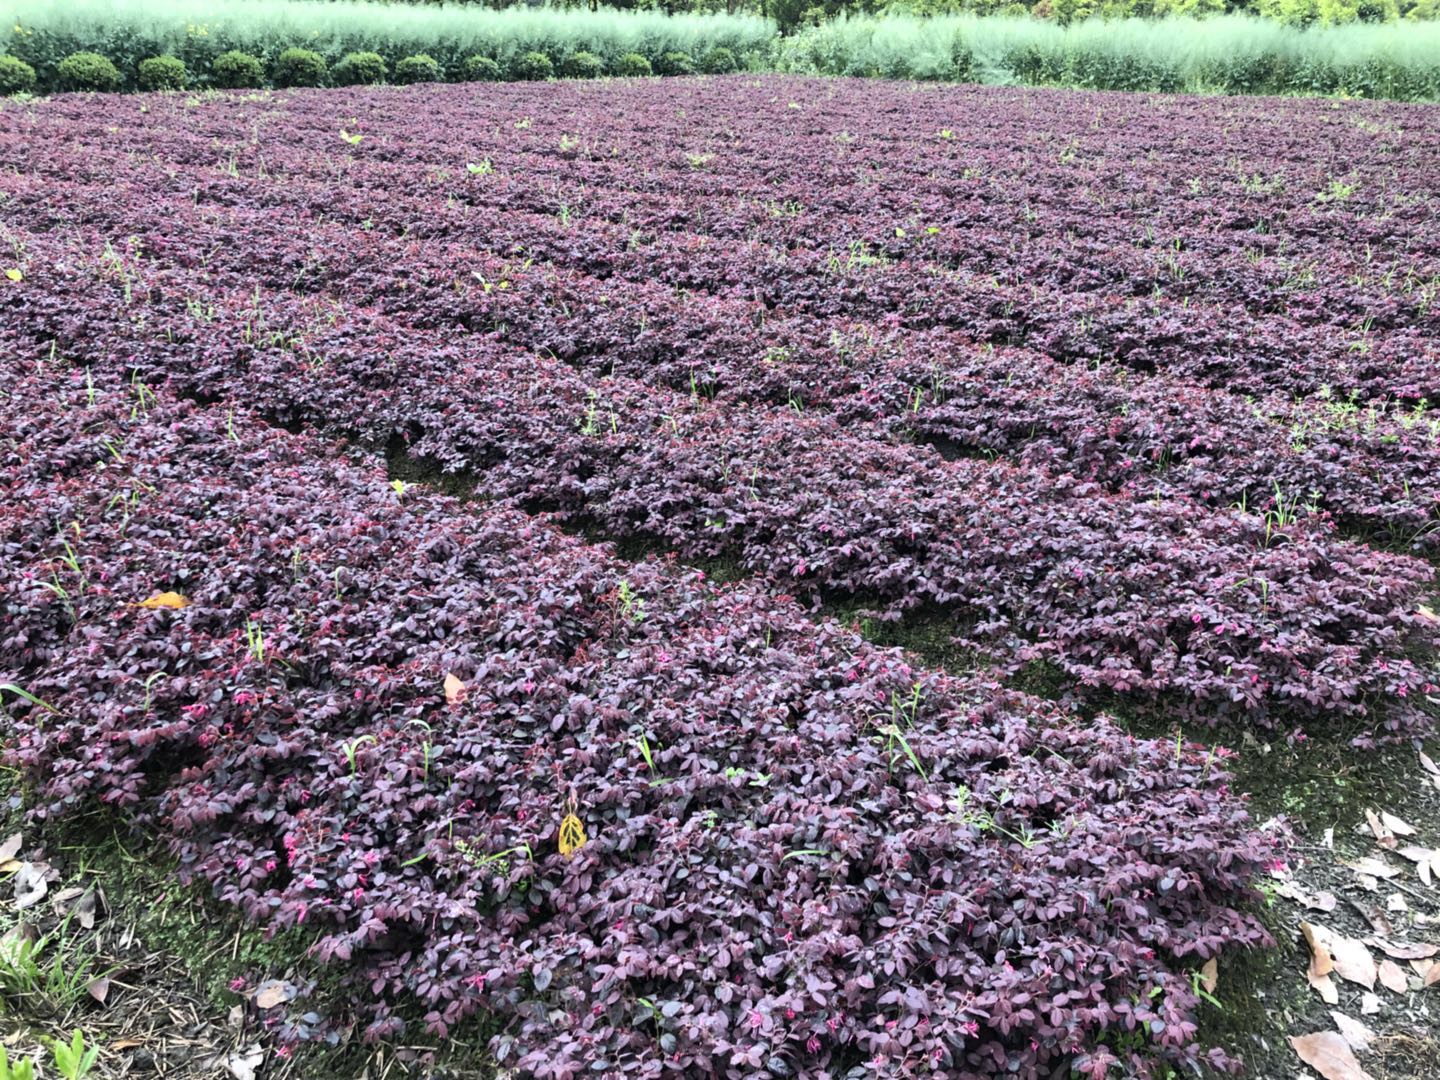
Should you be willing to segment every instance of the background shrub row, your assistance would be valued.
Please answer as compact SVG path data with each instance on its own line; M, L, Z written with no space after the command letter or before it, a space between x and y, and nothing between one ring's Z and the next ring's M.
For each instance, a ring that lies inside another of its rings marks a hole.
M515 10L272 0L177 0L156 7L131 0L79 0L59 6L44 0L9 0L12 13L1 49L34 70L34 81L13 63L0 69L0 89L148 88L173 85L175 74L143 76L141 64L161 56L180 61L188 86L279 86L660 74L673 75L771 69L799 73L1127 90L1318 94L1422 100L1440 96L1440 24L1428 22L1299 27L1252 16L1062 22L998 15L849 17L803 26L777 37L774 22L751 15L664 16L654 12ZM115 66L113 74L87 54L102 56ZM77 53L86 58L60 70Z

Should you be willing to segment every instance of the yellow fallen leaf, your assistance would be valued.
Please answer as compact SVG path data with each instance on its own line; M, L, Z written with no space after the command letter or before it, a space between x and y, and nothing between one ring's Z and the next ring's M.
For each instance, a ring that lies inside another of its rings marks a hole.
M444 679L444 691L447 703L454 705L462 703L465 699L467 690L465 684L452 673L447 673Z
M562 855L569 858L587 842L587 837L582 822L573 812L565 816L560 825L559 834L559 849Z
M177 610L189 606L190 602L186 597L175 592L162 592L139 602L136 606L150 610L161 609L168 609Z
M5 271L6 276L11 282L20 283L24 278L23 272L17 268L10 268Z
M1418 608L1418 614L1424 619L1431 622L1440 622L1440 615L1437 615L1436 611L1427 605L1421 604Z

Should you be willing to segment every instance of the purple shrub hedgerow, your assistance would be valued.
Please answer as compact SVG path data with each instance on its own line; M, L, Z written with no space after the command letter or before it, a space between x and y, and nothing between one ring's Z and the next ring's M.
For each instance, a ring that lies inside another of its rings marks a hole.
M1040 1077L1071 1068L1099 1078L1115 1063L1142 1077L1188 1063L1231 1064L1196 1045L1190 969L1223 946L1264 943L1267 935L1243 908L1274 849L1226 790L1220 762L1197 747L1129 738L1104 719L1082 724L1043 703L986 682L915 672L900 657L751 587L716 587L663 561L631 565L506 509L465 509L445 497L392 489L377 471L346 462L342 447L261 427L244 411L141 397L125 379L51 367L13 372L1 416L0 677L21 682L57 711L11 702L9 762L37 785L41 816L107 803L169 840L184 871L262 923L311 927L318 957L346 966L368 999L372 1038L398 1030L393 1006L418 998L437 1033L482 1009L501 1018L496 1058L536 1076L705 1075ZM558 821L573 804L589 839L569 860L557 851ZM189 605L150 611L139 602L169 589Z
M332 304L261 305L264 293L224 296L202 320L150 283L144 338L127 329L126 306L74 305L37 275L23 313L73 359L99 370L111 366L201 397L250 402L287 421L356 430L375 443L403 433L413 452L474 476L478 495L597 524L609 535L651 538L688 558L729 558L806 597L855 596L882 617L895 618L930 603L965 621L970 642L1010 663L1048 659L1082 691L1162 702L1179 718L1204 722L1231 717L1270 727L1346 722L1363 742L1421 735L1432 723L1423 703L1434 687L1428 664L1436 629L1419 609L1434 572L1426 564L1335 539L1322 514L1287 523L1203 507L1187 499L1143 501L1043 469L973 461L943 462L934 452L891 443L867 426L780 409L711 404L690 394L621 378L592 378L550 358L519 353L482 336L414 330L372 314L350 326ZM261 309L267 333L235 347Z

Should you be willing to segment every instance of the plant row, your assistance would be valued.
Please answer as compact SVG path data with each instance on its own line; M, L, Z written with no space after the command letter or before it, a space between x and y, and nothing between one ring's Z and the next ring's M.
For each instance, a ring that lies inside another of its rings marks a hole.
M1135 741L1103 719L1081 725L1042 703L985 683L924 673L787 601L655 561L630 566L511 510L466 508L347 461L339 446L263 427L241 406L196 407L136 381L50 362L15 365L2 392L0 662L8 719L6 763L23 771L42 817L108 806L174 849L183 872L264 925L309 930L315 956L339 966L358 1016L267 1016L277 1040L343 1036L357 1020L372 1039L398 1034L408 1014L442 1035L482 1012L499 1020L494 1058L532 1076L722 1074L1038 1077L1071 1067L1098 1076L1117 1066L1142 1077L1225 1058L1196 1044L1194 968L1222 948L1268 940L1248 909L1275 842L1257 833L1224 783L1223 757L1171 740Z
M286 103L291 143L217 150L176 103L172 122L142 138L148 161L106 165L110 118L57 102L42 156L28 128L0 139L0 159L26 174L12 184L12 205L35 229L63 225L77 203L101 235L82 240L73 257L91 259L108 237L133 236L141 254L121 259L138 281L199 260L230 281L193 287L197 302L259 277L272 288L332 292L383 309L404 325L481 330L596 374L614 372L707 396L818 409L935 441L947 454L1004 454L1042 461L1139 498L1178 493L1216 506L1333 511L1345 529L1397 546L1434 551L1440 431L1426 397L1440 391L1428 270L1437 253L1421 228L1425 195L1383 179L1389 156L1366 157L1363 129L1352 125L1352 179L1367 191L1388 183L1395 210L1377 196L1342 212L1311 206L1328 166L1286 166L1287 183L1246 193L1233 163L1191 178L1218 187L1271 230L1232 240L1234 219L1188 197L1152 202L1155 242L1143 249L1122 214L1069 212L1046 190L1070 169L1025 140L988 151L990 177L969 209L942 208L940 190L925 190L924 155L936 147L969 161L975 151L934 134L956 107L940 102L888 151L885 183L844 186L832 144L783 127L796 110L771 106L779 135L828 182L802 193L783 185L769 201L754 183L763 146L695 141L718 152L699 170L677 153L657 154L639 182L598 152L632 124L653 123L668 143L686 145L684 122L654 115L646 95L612 89L601 107L553 87L540 94L510 88L474 116L446 113L449 136L392 133L392 102L371 97L353 147L314 101ZM1320 137L1313 108L1237 103L1248 142L1287 127ZM983 218L1032 202L1045 208L1025 245L1001 244ZM1127 159L1169 119L1195 120L1177 105L1109 135ZM865 143L860 103L831 94L828 109ZM301 230L274 228L274 215L302 215L323 204L326 216ZM1010 102L976 125L996 141L1018 104ZM132 204L107 197L120 177L153 194ZM1406 251L1410 260L1355 254L1360 240ZM770 279L785 303L744 290L745 276ZM567 149L559 112L594 141ZM1177 295L1154 296L1165 258L1184 262L1164 273ZM935 213L901 212L906 185ZM258 266L236 230L263 243L270 256ZM709 115L724 99L700 89L693 96ZM1099 187L1118 180L1099 165L1085 173ZM478 162L456 152L455 140L475 140ZM1236 307L1250 312L1218 340L1208 327L1236 323ZM1273 252L1254 261L1247 246L1265 238ZM1106 338L1123 340L1124 356L1107 353ZM1405 158L1418 177L1434 165ZM1024 280L1027 264L1049 285Z
M8 296L7 312L31 337L16 349L203 398L262 409L283 422L352 434L467 478L477 496L562 516L611 537L644 539L689 560L723 560L813 599L849 598L888 620L931 607L946 611L972 644L1007 665L1044 660L1075 692L1164 704L1179 718L1211 723L1226 717L1267 726L1342 724L1366 741L1424 730L1436 627L1420 609L1434 576L1430 565L1337 539L1323 516L1214 510L1186 498L1140 500L1041 466L942 458L931 448L897 444L871 425L781 407L728 403L619 376L601 377L477 334L424 331L324 296L306 300L252 290L219 298L174 280L138 289L109 281L110 304L38 269Z
M468 247L569 268L599 282L648 283L758 303L771 314L956 330L994 346L1022 345L1069 364L1116 363L1260 398L1282 395L1417 403L1440 396L1436 298L1440 259L1430 222L1439 142L1375 107L1333 134L1331 118L1304 103L1234 103L1223 118L1205 119L1187 101L1144 107L1100 135L1055 103L1027 95L982 99L973 93L927 94L923 110L897 90L882 107L906 110L905 129L892 135L869 131L862 93L782 81L784 96L760 87L687 84L677 110L658 109L645 87L498 89L495 97L457 112L443 87L428 91L427 111L446 123L416 130L409 101L375 91L353 117L320 97L235 108L285 117L296 129L293 145L264 147L240 138L219 151L180 102L161 106L177 123L143 135L154 164L124 163L122 174L196 191L190 206L159 197L150 215L184 214L190 243L239 269L251 254L227 241L229 220L208 210L212 203L263 219L279 206L326 207L325 246L345 255L319 264L306 234L285 235L272 276L383 295L397 281L440 292L454 279L445 262ZM37 156L18 129L3 149L6 162L33 172L19 206L45 217L48 183L88 180L74 198L95 198L114 178L105 156L113 120L133 121L137 106L115 100L112 115L88 118L81 102L43 114L58 136ZM1130 161L1180 123L1191 133L1172 157L1146 165L1139 196L1114 161ZM645 170L631 171L627 135L639 124L657 133ZM94 223L133 233L135 208L100 206ZM1305 160L1304 139L1336 143L1334 160ZM1023 134L1036 108L1054 135L1043 142ZM963 109L982 113L971 140L955 136ZM1231 140L1229 154L1204 154L1206 132ZM798 105L823 89L824 117ZM877 183L850 183L856 168L873 170ZM738 125L743 111L766 117L763 126ZM781 145L793 166L767 164ZM1263 149L1274 137L1287 140L1283 153ZM1125 207L1145 213L1140 227Z

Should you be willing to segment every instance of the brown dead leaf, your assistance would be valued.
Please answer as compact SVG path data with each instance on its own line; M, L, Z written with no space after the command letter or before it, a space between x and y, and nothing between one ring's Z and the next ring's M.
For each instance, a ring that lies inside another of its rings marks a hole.
M178 593L169 591L156 594L134 605L138 607L151 610L162 609L178 610L188 606L190 602L186 597Z
M1316 1070L1326 1080L1374 1080L1359 1064L1344 1037L1336 1032L1319 1032L1314 1034L1288 1037L1290 1044L1302 1061Z
M1361 1053L1368 1051L1370 1045L1377 1037L1376 1033L1363 1023L1333 1009L1330 1014L1342 1036L1354 1052Z
M1311 893L1292 882L1284 882L1276 887L1276 894L1285 897L1312 909L1327 913L1334 910L1336 903L1336 898L1332 893L1325 891Z
M1361 1004L1361 1009L1362 1015L1373 1015L1378 1014L1381 1010L1381 1005L1379 997L1370 991L1362 995Z
M1341 864L1367 877L1388 879L1400 873L1399 869L1378 859L1367 857Z
M1213 995L1218 987L1218 961L1217 957L1211 957L1202 966L1200 970L1200 984L1206 992Z
M1352 905L1377 934L1389 935L1394 933L1394 928L1384 913L1379 908L1369 904L1364 904L1351 900Z
M108 977L102 976L90 981L86 987L88 993L95 1001L103 1005L107 999L110 987L110 981Z
M1335 935L1330 945L1330 949L1334 964L1334 973L1347 980L1363 986L1368 990L1373 990L1378 972L1373 958L1363 942L1356 939Z
M1419 756L1421 764L1425 771L1431 775L1436 777L1440 777L1440 765L1437 765L1424 751L1420 751Z
M1403 971L1393 960L1385 959L1378 965L1378 979L1387 989L1396 994L1403 995L1408 992L1408 981Z
M1330 975L1316 976L1307 971L1307 982L1319 995L1324 1003L1330 1005L1337 1005L1339 1001L1338 989Z
M79 922L82 927L87 930L93 929L95 924L97 907L97 900L94 890L86 890L79 898L71 909L71 913Z
M1435 985L1440 982L1440 962L1431 963L1431 965L1423 980L1423 987L1427 989Z
M1383 844L1389 838L1393 843L1393 838L1388 834L1379 817L1373 810L1367 808L1364 812L1367 824L1376 840Z
M1324 926L1303 921L1298 926L1311 950L1311 959L1308 973L1316 979L1327 975L1336 967L1328 945L1333 936Z
M1440 616L1430 607L1424 604L1420 604L1417 609L1417 613L1421 619L1433 623L1440 622Z
M298 989L292 984L281 980L270 980L260 986L257 990L253 999L256 1006L263 1010L287 1003L295 998Z
M7 863L15 859L23 844L22 834L16 832L7 837L4 842L0 844L0 864Z
M447 703L453 705L463 704L467 694L467 689L464 683L452 673L447 673L444 679L444 691Z
M1364 938L1365 943L1378 949L1393 959L1413 960L1429 958L1440 952L1440 948L1434 945L1392 941L1386 938L1375 936Z
M136 1048L140 1047L144 1045L143 1041L132 1039L121 1039L109 1045L111 1050L118 1051Z

